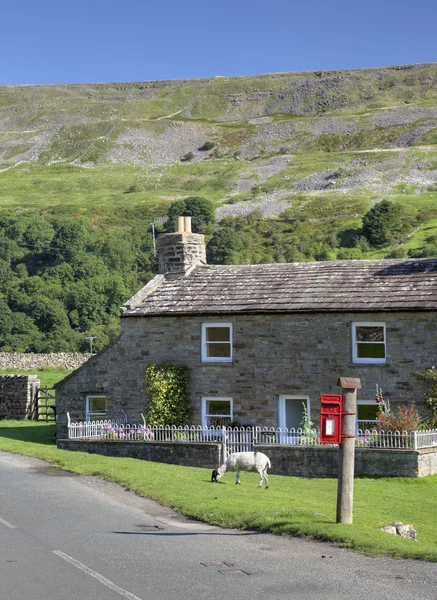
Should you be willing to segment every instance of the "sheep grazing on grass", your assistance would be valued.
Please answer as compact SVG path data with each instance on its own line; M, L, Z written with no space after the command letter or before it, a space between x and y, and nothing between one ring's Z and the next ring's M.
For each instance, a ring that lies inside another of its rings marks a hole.
M258 488L261 488L263 479L265 480L265 489L269 488L267 471L271 466L270 459L263 453L259 452L238 452L230 455L226 461L217 469L212 470L211 482L216 482L223 476L226 471L236 471L236 484L240 486L240 471L255 471L259 473L260 477Z

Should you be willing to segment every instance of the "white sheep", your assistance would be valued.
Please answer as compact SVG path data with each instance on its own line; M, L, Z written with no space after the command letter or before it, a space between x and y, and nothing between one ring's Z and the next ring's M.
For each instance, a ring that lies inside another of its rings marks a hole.
M219 467L212 471L211 481L216 482L221 478L226 471L236 471L236 484L240 486L240 471L254 471L258 472L260 476L260 480L257 487L260 488L264 478L266 484L264 488L268 489L268 477L267 470L272 466L269 459L263 452L238 452L230 455L226 461Z

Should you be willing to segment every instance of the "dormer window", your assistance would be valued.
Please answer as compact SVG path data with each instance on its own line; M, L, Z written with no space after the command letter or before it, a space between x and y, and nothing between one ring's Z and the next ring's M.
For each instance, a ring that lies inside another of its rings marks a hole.
M204 323L202 326L202 349L201 356L202 362L232 362L232 324L228 323Z

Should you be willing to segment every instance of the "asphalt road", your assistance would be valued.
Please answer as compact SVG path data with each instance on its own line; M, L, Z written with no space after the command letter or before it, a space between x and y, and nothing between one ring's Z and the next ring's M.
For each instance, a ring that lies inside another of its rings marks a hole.
M252 599L347 600L437 600L437 564L369 558L324 544L257 533L222 529L187 520L167 509L124 490L119 486L90 477L81 477L54 469L42 461L0 452L0 600L178 600L187 598L195 600Z

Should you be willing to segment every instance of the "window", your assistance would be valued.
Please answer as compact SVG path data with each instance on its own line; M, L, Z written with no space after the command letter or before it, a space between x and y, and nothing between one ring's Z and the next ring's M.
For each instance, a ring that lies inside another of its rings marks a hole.
M232 398L212 397L208 397L206 398L202 398L202 424L204 427L209 426L225 426L232 422L233 418L233 405Z
M378 405L374 399L372 400L357 400L357 429L365 430L366 429L373 429L377 423Z
M352 323L352 351L354 363L386 363L386 330L385 323Z
M302 428L305 415L305 409L309 420L310 416L310 408L309 397L307 396L279 395L279 428L295 429Z
M228 323L212 323L208 324L202 324L202 362L232 362L232 325Z
M100 420L105 418L106 414L106 396L102 395L90 395L86 397L86 421L95 421Z

